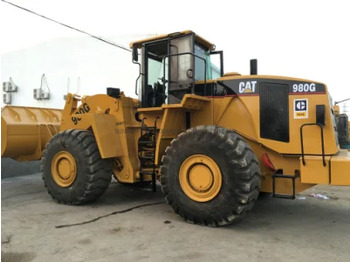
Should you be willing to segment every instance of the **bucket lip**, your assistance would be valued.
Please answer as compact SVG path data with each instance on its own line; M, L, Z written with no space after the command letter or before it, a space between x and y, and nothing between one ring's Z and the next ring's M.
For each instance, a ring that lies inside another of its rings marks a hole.
M35 122L38 124L60 124L62 116L63 111L62 109L58 109L39 107L15 106L6 106L2 108L1 115L4 119L7 124L11 126L11 123L19 124L21 122L33 123Z
M56 108L40 107L28 106L12 105L6 105L2 107L1 110L2 111L6 108L21 108L36 109L51 110L57 110L62 111L62 108Z

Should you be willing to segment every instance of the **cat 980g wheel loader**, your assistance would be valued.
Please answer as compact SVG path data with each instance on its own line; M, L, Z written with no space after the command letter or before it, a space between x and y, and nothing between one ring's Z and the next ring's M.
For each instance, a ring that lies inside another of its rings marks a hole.
M256 59L251 61L251 75L223 72L223 51L215 51L215 45L191 31L185 31L155 37L131 43L134 63L139 65L140 74L136 82L136 91L140 91L138 100L126 96L117 88L107 88L107 94L81 97L68 93L62 114L59 132L51 132L52 137L42 153L41 166L43 179L50 195L60 203L71 204L83 204L98 199L109 186L112 174L121 183L150 183L155 191L158 178L167 202L179 215L189 222L213 226L230 224L251 210L260 192L271 192L274 197L294 198L296 194L316 184L350 185L350 151L339 149L338 132L345 132L348 127L337 131L330 97L326 85L319 82L295 78L257 75ZM16 124L21 125L14 120L3 139L12 142L16 136ZM36 141L52 126L51 122L33 131ZM2 150L2 155L12 151L11 157L18 158L21 154L20 150L12 150L8 142ZM41 139L41 146L49 139ZM3 126L8 122L5 118Z

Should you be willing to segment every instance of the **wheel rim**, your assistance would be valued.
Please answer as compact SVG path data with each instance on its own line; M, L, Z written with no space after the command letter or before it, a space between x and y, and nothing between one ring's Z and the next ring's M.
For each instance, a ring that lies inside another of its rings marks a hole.
M71 185L72 185L75 180L76 176L76 163L74 158L70 153L65 151L61 151L54 156L51 167L52 176L54 180L59 186L63 187L67 187Z
M222 182L222 177L221 172L218 166L213 159L205 155L200 154L196 154L189 157L183 162L180 168L180 172L179 176L180 184L185 194L190 198L195 201L202 202L206 202L211 200L216 197L219 192L221 188Z

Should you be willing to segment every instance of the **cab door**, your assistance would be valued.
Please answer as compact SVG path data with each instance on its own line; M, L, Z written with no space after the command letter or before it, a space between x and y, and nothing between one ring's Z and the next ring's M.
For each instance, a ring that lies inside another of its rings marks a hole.
M194 58L193 53L194 41L194 37L193 33L188 35L176 38L170 40L170 52L169 59L170 63L169 72L169 83L167 91L167 104L175 104L180 103L183 97L187 93L192 93L194 86Z

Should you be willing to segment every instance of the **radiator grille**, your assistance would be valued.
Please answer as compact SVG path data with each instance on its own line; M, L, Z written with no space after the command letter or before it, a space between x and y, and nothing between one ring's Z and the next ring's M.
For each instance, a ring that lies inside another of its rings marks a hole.
M260 137L263 138L285 142L289 142L289 102L288 98L289 88L288 84L262 83L259 84L260 106Z

